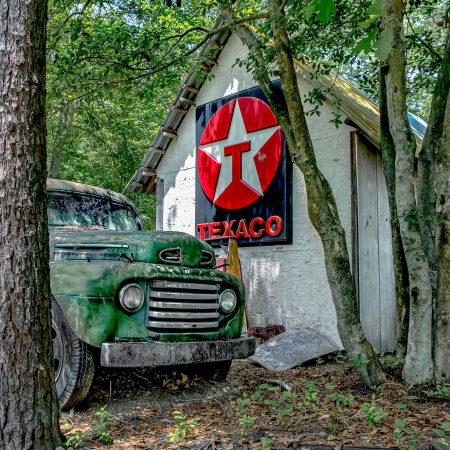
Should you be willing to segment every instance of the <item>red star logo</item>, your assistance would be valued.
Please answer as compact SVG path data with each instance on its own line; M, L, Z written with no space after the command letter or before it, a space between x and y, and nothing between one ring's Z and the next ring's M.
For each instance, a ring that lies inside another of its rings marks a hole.
M278 121L268 105L263 101L253 97L243 97L227 103L216 112L206 126L201 137L197 163L199 179L206 196L216 205L222 208L231 210L243 208L253 203L264 194L275 174L282 155L282 133Z

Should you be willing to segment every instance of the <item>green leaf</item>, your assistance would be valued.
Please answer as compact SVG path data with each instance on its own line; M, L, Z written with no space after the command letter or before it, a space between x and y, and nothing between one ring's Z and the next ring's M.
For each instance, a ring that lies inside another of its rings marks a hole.
M441 426L443 430L447 431L445 432L450 432L450 422L444 422Z
M309 21L316 10L315 6L314 5L314 1L304 8L305 18L308 22Z
M433 447L437 450L446 450L446 448L445 444L439 443L433 443Z
M323 24L327 23L331 21L336 12L336 6L333 0L312 0L312 2L303 9L305 17L308 22L316 12L316 17L319 22Z
M369 15L376 16L381 16L382 14L383 0L374 0L374 1L367 11Z
M388 56L392 48L393 40L393 34L391 29L386 29L381 32L378 40L374 44L375 51L375 55L380 58L383 62Z
M316 0L317 5L316 10L318 11L317 18L319 22L323 24L327 23L331 21L336 12L336 6L333 0Z
M363 20L365 21L359 23L357 29L360 30L364 30L368 28L376 19L376 18L377 17L373 16L366 20Z
M353 50L353 54L357 55L361 53L362 52L368 55L372 48L373 42L375 39L377 31L375 30L371 30L366 37L357 42L356 46Z
M439 436L443 437L446 434L444 430L435 428L431 429Z
M398 409L407 409L408 405L405 403L400 402L396 403L397 410Z
M402 420L396 420L394 424L394 427L400 429L404 428L406 425L406 421Z
M404 434L403 432L393 432L393 439L398 440L403 438Z

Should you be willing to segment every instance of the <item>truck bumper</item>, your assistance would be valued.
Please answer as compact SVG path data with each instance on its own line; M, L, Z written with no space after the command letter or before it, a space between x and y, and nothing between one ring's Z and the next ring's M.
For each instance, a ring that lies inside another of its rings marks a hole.
M252 337L223 341L182 342L176 343L146 342L127 342L105 343L102 344L100 361L102 366L111 367L153 367L190 364L221 361L246 358L254 354L256 346L256 339Z

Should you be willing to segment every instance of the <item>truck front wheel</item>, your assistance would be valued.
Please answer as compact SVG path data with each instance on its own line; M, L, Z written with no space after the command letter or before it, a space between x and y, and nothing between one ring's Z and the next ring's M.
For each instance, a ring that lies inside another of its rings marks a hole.
M94 363L91 351L87 345L83 342L74 334L57 302L53 298L52 303L52 335L54 355L54 364L56 391L61 409L69 409L84 400L88 393L94 376Z

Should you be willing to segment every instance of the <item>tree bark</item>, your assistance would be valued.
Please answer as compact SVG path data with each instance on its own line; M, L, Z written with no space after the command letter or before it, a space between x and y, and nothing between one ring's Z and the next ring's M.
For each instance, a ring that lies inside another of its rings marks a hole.
M398 357L403 358L406 356L408 329L409 299L409 288L407 264L401 239L400 227L395 196L396 195L395 182L395 146L389 128L389 123L387 107L387 98L384 68L380 68L379 81L379 93L380 127L381 139L380 146L383 164L383 170L386 182L391 219L392 247L396 297L396 311L397 315L396 328L396 336L397 344L396 353Z
M242 25L235 25L234 29L248 47L251 57L255 59L253 75L265 94L281 125L286 137L293 163L298 166L304 176L308 200L308 212L310 220L321 238L324 250L326 269L338 320L338 329L343 344L351 360L355 361L355 368L368 387L379 385L385 378L377 358L371 346L365 338L360 321L355 286L351 271L344 230L340 221L336 204L331 187L317 166L315 155L302 104L285 24L285 18L281 0L272 0L269 4L272 32L275 44L276 58L286 105L282 104L273 88L259 43L252 30ZM231 11L223 6L222 15L226 21L232 23Z
M56 136L55 143L52 150L50 163L49 174L48 173L49 178L53 178L58 179L60 176L60 172L62 161L64 145L68 134L73 124L75 108L75 103L73 102L64 101L63 105L60 111L58 126L58 136Z
M403 5L403 0L385 0L383 8L382 28L393 37L392 47L386 60L383 64L383 68L386 72L386 83L389 123L390 130L395 147L396 155L395 168L396 198L401 236L408 268L410 292L410 310L407 353L403 376L406 381L413 384L425 383L431 381L433 377L432 346L432 289L428 259L425 252L420 229L413 180L413 176L416 142L408 121L406 104L405 43L402 35Z
M45 118L45 53L47 0L7 0L0 2L0 250L0 448L9 450L52 449L59 445L58 410L54 382L49 300L49 260L45 181L46 175Z
M426 136L430 135L432 138L424 140L424 145L428 144L435 163L436 171L436 195L433 196L436 201L435 209L436 215L435 225L436 263L437 276L436 291L434 344L435 375L437 380L450 379L450 236L449 223L450 175L450 76L450 29L448 29L444 55L440 71L433 94L432 106L428 126L434 128Z

